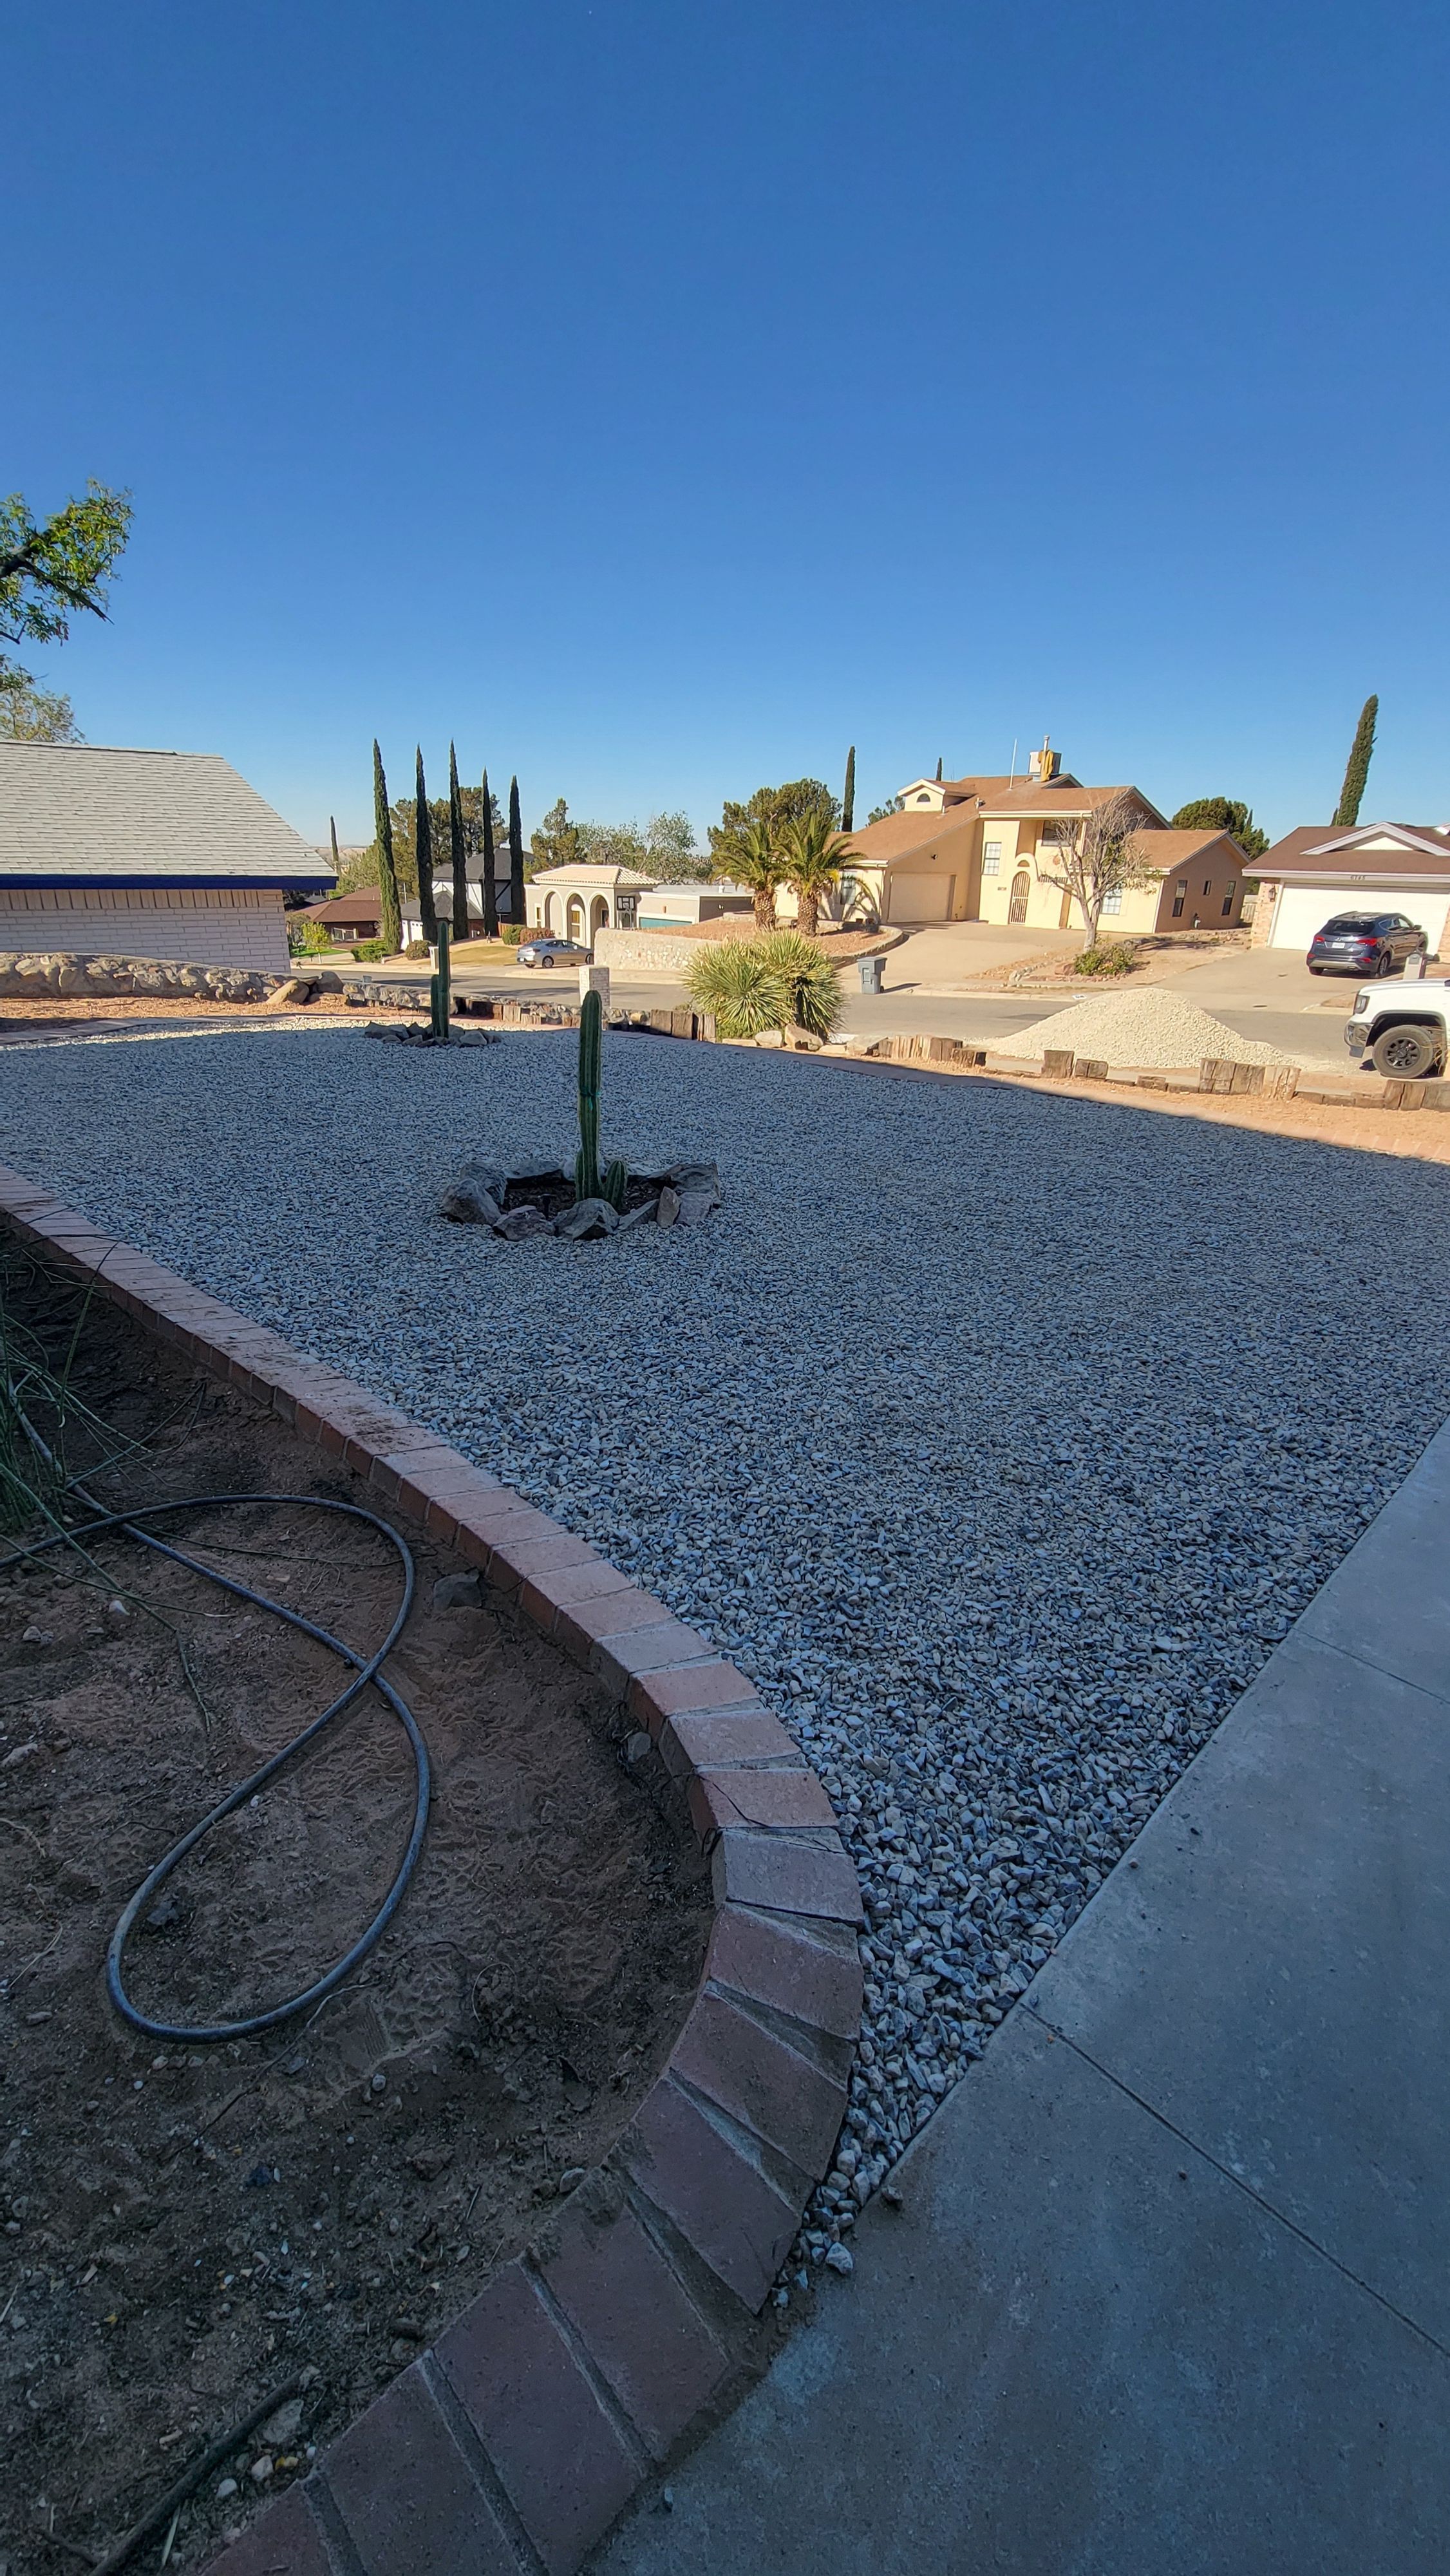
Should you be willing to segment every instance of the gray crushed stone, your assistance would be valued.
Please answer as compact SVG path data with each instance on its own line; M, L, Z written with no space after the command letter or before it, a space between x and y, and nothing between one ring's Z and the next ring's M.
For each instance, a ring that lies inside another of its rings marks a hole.
M0 1052L0 1157L204 1286L376 1389L586 1536L733 1656L791 1728L830 1791L866 1892L867 2021L836 2169L812 2202L790 2276L804 2286L884 2176L1450 1408L1450 1193L1437 1166L985 1085L921 1086L822 1062L612 1035L605 1044L605 1144L635 1160L685 1151L719 1158L726 1205L705 1227L509 1246L432 1214L441 1187L466 1154L573 1149L573 1041L523 1035L483 1052L408 1052L312 1029Z

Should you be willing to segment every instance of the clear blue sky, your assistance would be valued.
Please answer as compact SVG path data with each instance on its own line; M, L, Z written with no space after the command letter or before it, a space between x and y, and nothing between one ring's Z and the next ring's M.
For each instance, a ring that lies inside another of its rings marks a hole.
M806 772L838 781L856 741L860 814L925 766L998 770L1046 729L1081 776L1135 780L1165 808L1206 791L1245 795L1271 831L1330 814L1361 699L1383 698L1367 811L1450 819L1447 665L1446 9L1416 0L1070 0L715 0L402 0L54 1L6 22L0 482L48 508L93 475L134 489L137 523L112 615L45 659L91 740L220 750L308 835L370 836L370 738L381 735L395 792L408 792L415 738L441 788L450 732L466 774L519 772L527 821L556 796L602 820L684 804L701 832L726 795Z

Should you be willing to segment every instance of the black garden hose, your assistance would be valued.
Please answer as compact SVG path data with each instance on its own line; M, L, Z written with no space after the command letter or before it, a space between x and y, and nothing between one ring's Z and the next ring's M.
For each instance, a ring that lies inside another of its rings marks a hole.
M412 1608L416 1577L411 1552L399 1532L378 1516L350 1503L305 1495L205 1494L106 1514L77 1480L67 1486L97 1517L0 1558L0 1572L17 1562L113 1529L308 1635L354 1668L354 1678L317 1717L183 1835L148 1874L119 1917L107 1953L107 1985L115 2009L136 2029L154 2039L187 2043L221 2042L255 2036L311 2008L336 1989L378 1941L396 1911L416 1865L426 1831L431 1785L427 1748L413 1714L381 1669L400 1635ZM402 1725L412 1750L416 1782L414 1818L404 1855L381 1907L348 1952L309 1988L264 2011L213 2026L155 2020L140 2010L127 1995L121 1974L125 1944L145 1903L214 1826L249 1801L371 1686L378 1692ZM389 1541L403 1565L403 1595L386 1637L367 1658L325 1629L278 1602L150 1534L140 1523L174 1511L279 1505L322 1510L365 1523ZM51 1453L22 1413L26 1433L48 1459Z

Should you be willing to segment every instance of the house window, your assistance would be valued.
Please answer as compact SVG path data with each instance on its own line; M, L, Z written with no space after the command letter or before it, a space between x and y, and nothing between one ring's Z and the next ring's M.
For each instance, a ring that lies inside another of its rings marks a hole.
M1120 914L1122 909L1123 890L1120 886L1111 889L1105 894L1101 909L1103 914Z
M1209 895L1212 890L1212 879L1204 881L1203 888L1203 892L1205 896Z
M990 840L984 843L983 868L983 875L993 877L1000 873L1002 846L1000 840Z
M1222 903L1222 916L1227 917L1231 915L1236 891L1235 883L1230 883Z
M1175 897L1172 907L1172 917L1176 919L1182 916L1184 911L1187 888L1187 880L1180 880L1176 882Z

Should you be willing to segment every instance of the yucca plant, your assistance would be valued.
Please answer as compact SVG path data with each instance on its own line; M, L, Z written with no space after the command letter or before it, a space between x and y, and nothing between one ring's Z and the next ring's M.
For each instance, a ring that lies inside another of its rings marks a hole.
M775 1024L785 1031L795 1026L824 1041L832 1037L843 1010L842 996L836 968L811 939L794 930L783 930L753 944L765 967L767 978L776 996Z
M840 1017L842 1001L836 970L810 940L789 929L749 941L727 940L703 947L690 964L687 977L691 998L700 1010L713 1014L719 1037L741 1039L759 1036L770 1030L799 1027L824 1040L830 1037Z

